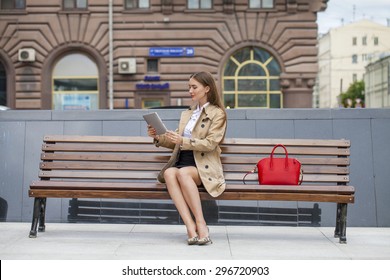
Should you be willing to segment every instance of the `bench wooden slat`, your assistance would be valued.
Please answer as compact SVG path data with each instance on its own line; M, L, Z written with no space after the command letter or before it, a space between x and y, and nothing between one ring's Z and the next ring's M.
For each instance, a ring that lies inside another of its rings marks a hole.
M30 196L35 196L38 192L40 197L75 198L111 198L134 199L171 199L168 193L164 191L141 191L137 190L129 191L123 191L113 190L109 191L87 190L74 190L70 191L66 190L30 190ZM326 202L349 203L353 203L354 198L348 195L332 194L323 194L297 193L267 193L269 192L255 193L242 192L236 191L238 192L225 192L217 199L222 200L262 200L285 201L303 201ZM214 199L207 193L203 192L199 194L203 200L207 200Z
M138 161L157 162L162 162L166 163L170 156L171 152L165 152L167 153L144 154L138 153L140 154L121 154L117 153L113 154L107 153L41 153L41 159L47 161L58 161L56 160L65 161L71 161L75 160L82 161L101 161L130 162Z
M108 170L161 170L165 163L163 162L157 163L153 162L139 161L135 160L134 162L104 162L96 161L92 162L78 161L72 161L40 162L40 170ZM304 173L307 174L313 173L324 174L348 174L349 172L348 168L344 167L332 166L304 166ZM224 164L224 172L240 172L244 174L250 170L254 168L254 165L234 165Z
M125 152L144 153L148 153L157 152L161 150L161 148L155 147L152 143L147 144L127 145L122 144L100 143L69 143L61 144L63 143L55 144L42 144L42 151L50 152L61 151L76 151L89 152Z
M158 171L104 171L100 170L96 171L62 171L64 170L49 171L39 171L39 178L61 178L96 179L124 179L147 180L155 180L158 174ZM304 182L349 182L349 176L345 175L327 175L309 174L305 174L303 178ZM242 181L244 174L239 173L226 173L224 178L228 181ZM247 182L253 181L257 181L257 174L249 174L246 179Z
M120 162L157 162L166 163L170 157L171 151L165 153L145 154L128 154L92 153L41 153L41 160L46 161L81 161ZM324 165L349 166L350 163L349 158L341 158L333 157L335 158L296 157L303 165ZM229 157L223 155L220 160L225 164L255 164L264 157L250 156L243 157L239 156Z
M153 172L147 171L141 172L143 171L128 171L124 172L116 171L106 171L108 172L97 171L93 172L93 171L86 172L78 171L42 171L38 173L40 178L68 178L91 179L130 179L145 180L149 179L156 180L158 173L157 171Z
M307 165L309 166L303 166L303 173L305 174L309 174L313 173L318 174L349 174L349 169L346 167L330 166L312 165L314 166ZM225 164L223 165L224 169L224 172L239 172L245 174L250 171L254 169L255 165L249 165L245 164L239 165L233 165Z
M259 138L255 139L249 138L225 138L223 144L227 145L231 144L235 146L242 145L269 146L273 146L281 143L287 146L318 146L325 147L329 146L350 147L350 141L343 139L325 139L327 140L319 139L263 139Z
M160 151L164 148L158 148L151 144L139 144L135 145L125 144L97 143L61 143L49 144L47 143L42 145L42 151L51 152L75 152L79 151L84 152L118 152L151 153ZM322 147L318 148L304 147L287 147L290 156L293 156L297 154L304 155L323 155L346 156L350 154L349 148ZM222 146L221 149L224 154L241 154L264 155L268 156L272 152L272 147L240 146L236 147L232 146ZM275 155L285 156L282 149L277 149Z
M147 170L145 171L152 170L159 170L163 167L164 163L144 162L139 161L131 162L74 162L68 161L66 162L43 162L39 165L41 170L101 170Z
M345 175L330 175L308 174L304 174L303 179L304 182L343 182L341 183L349 182L349 176ZM227 173L224 178L228 181L242 181L243 177L243 174L231 173ZM258 182L258 178L256 173L252 174L248 174L248 175L245 180L247 182L253 181L254 182Z
M273 146L280 143L290 146L294 145L297 146L320 146L325 147L329 146L350 147L350 141L343 139L325 139L327 140L319 139L261 139L229 138L225 138L222 145L232 145L239 146L237 145ZM61 135L48 135L44 136L44 142L64 142L91 143L95 142L120 143L138 143L143 144L152 143L151 138L148 137L136 136L129 137L125 136L93 136Z
M114 190L109 191L105 190L101 191L97 190L55 190L47 189L45 190L30 190L29 192L30 196L46 197L63 198L116 198L129 199L170 199L169 193L165 191L152 191L154 192L147 191L131 190L133 191L124 190L126 191Z
M327 148L321 147L317 148L307 147L292 147L286 146L287 150L288 150L289 156L294 156L298 154L303 155L324 155L343 156L347 156L350 154L350 150L348 148L326 147ZM243 154L262 155L269 156L272 151L273 146L265 147L260 147L252 146L254 147L238 146L239 147L231 146L222 146L221 148L222 152L226 155L233 154ZM274 154L284 158L284 149L278 148L280 149L275 150Z
M304 157L300 156L298 157L294 157L297 158L302 164L321 165L343 165L348 166L350 163L349 158L335 157L324 158L324 157L320 158L314 157ZM241 164L246 163L250 163L254 165L261 159L265 157L253 156L248 156L244 157L238 156L234 156L228 157L222 154L221 159L222 163Z
M30 188L35 190L40 189L90 189L88 188L95 189L134 189L142 189L159 190L163 189L166 190L165 184L162 184L157 181L151 182L106 182L98 181L94 182L86 181L64 181L42 180L36 180L31 183Z
M252 200L283 201L289 201L324 202L347 203L354 203L354 198L349 195L331 194L321 194L299 193L255 193L229 192L225 192L217 199L226 200ZM205 194L201 194L201 198L202 196Z
M122 182L91 182L69 181L32 181L30 189L35 191L51 189L52 190L109 190L125 190L129 191L133 190L156 191L168 191L165 185L158 182L147 182L142 184L135 182L126 183ZM279 192L288 193L305 193L350 194L354 194L354 188L351 186L342 185L338 186L328 186L326 187L314 185L303 185L298 187L289 185L254 185L231 184L226 187L226 192L233 192L237 191L246 192L271 192L275 193ZM198 189L202 192L205 192L205 188L201 187Z
M60 142L83 143L105 142L110 143L139 143L141 144L152 143L151 137L135 136L130 137L124 136L95 136L81 135L83 136L77 135L45 135L43 139L44 142Z

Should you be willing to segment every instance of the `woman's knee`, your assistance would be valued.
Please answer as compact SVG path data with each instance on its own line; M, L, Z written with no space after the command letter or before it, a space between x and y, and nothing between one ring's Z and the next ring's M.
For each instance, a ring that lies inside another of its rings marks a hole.
M190 181L193 181L197 186L200 180L195 167L195 169L185 168L181 168L183 169L179 169L176 176L178 180L181 184L186 183Z
M178 169L174 168L169 168L164 171L164 178L166 182L168 182L172 180L177 180L176 177L177 177L177 173Z

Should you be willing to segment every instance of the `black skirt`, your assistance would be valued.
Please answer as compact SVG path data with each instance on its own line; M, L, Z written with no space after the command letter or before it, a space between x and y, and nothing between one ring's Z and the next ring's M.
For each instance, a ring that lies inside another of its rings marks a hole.
M189 166L193 166L196 167L195 161L194 158L193 151L189 150L184 150L186 151L180 151L179 158L178 156L178 161L176 162L175 167L180 168Z

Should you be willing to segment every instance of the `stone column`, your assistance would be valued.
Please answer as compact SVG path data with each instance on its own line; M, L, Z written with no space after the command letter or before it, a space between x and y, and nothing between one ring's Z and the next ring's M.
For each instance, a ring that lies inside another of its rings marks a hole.
M285 77L284 79L282 74L281 79L281 84L283 96L283 108L312 108L313 91L313 87L315 82L315 78L309 77Z

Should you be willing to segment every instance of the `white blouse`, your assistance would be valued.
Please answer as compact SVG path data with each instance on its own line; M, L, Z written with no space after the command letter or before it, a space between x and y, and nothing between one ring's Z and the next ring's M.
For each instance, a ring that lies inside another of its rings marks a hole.
M203 109L209 105L209 102L207 102L201 107L199 107L199 103L196 109L194 111L184 130L183 136L189 138L191 138L192 134L192 130L194 129L195 125L199 118Z

